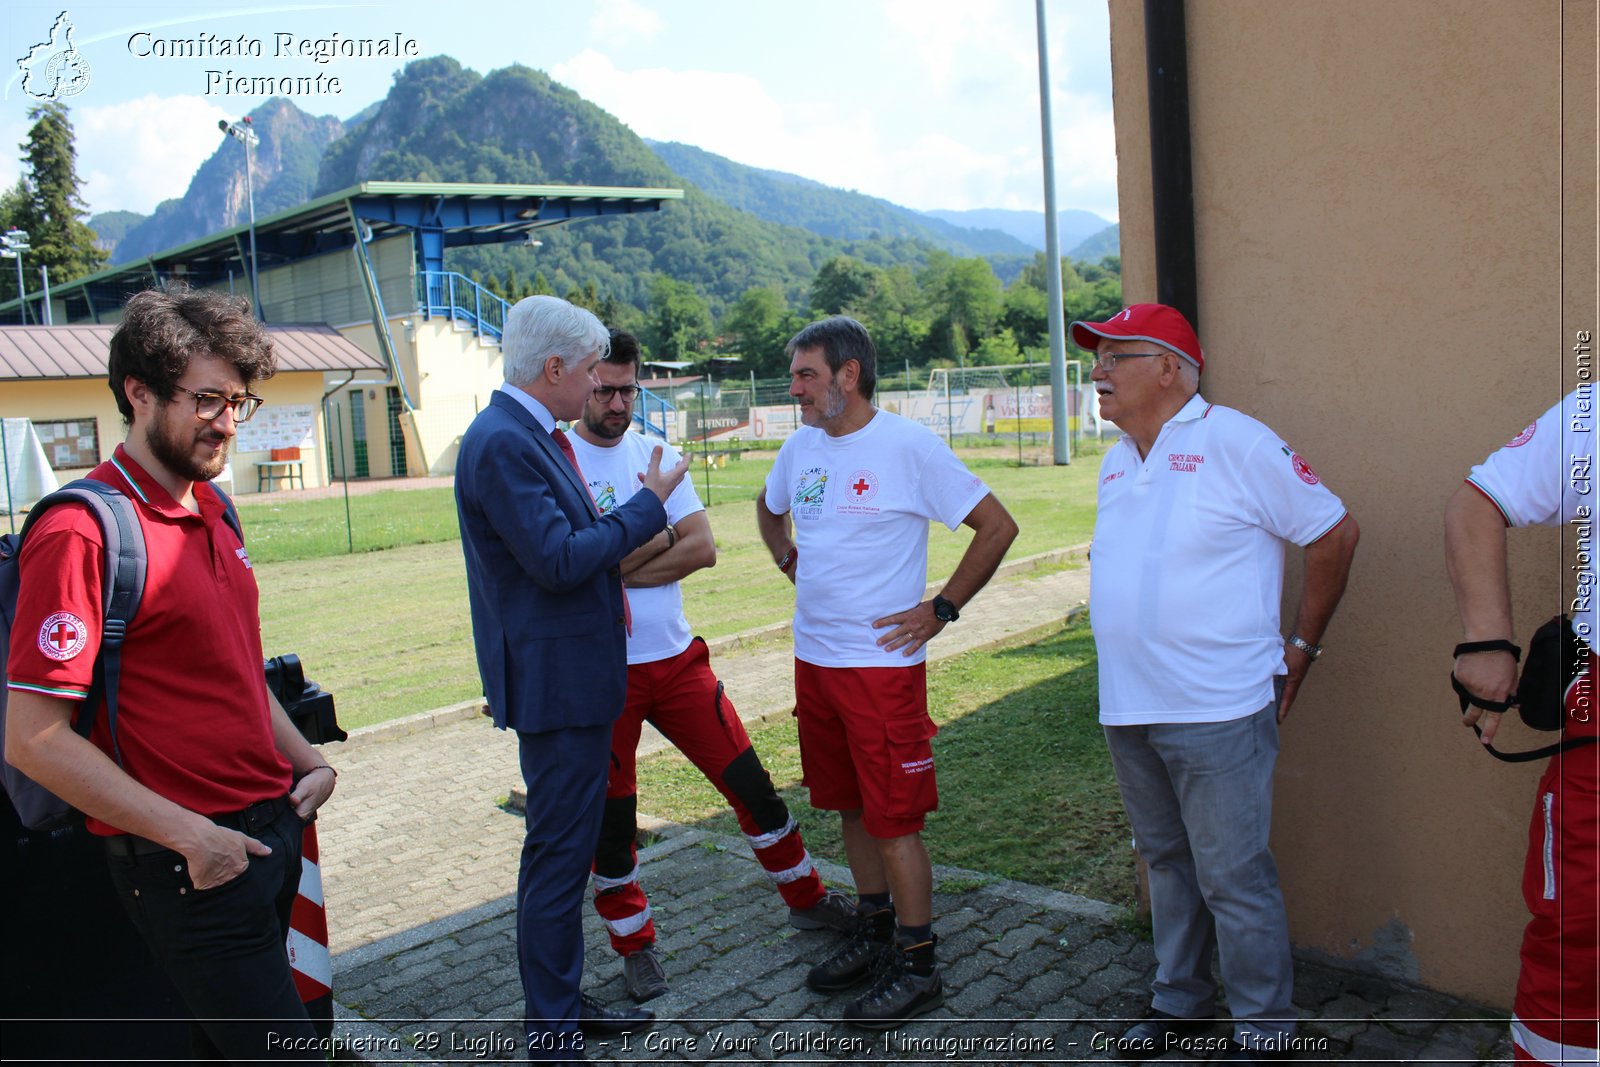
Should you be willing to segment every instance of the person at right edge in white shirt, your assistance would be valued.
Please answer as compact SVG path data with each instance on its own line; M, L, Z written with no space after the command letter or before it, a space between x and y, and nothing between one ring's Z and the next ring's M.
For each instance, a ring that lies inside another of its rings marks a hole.
M1466 643L1492 647L1457 650L1454 676L1472 695L1499 704L1517 697L1518 682L1507 558L1507 527L1572 524L1576 542L1569 564L1580 573L1570 622L1575 636L1588 647L1579 676L1565 689L1562 725L1564 741L1600 735L1594 704L1596 610L1594 556L1596 424L1592 383L1569 394L1472 470L1446 507L1445 553ZM1525 930L1511 1025L1517 1063L1597 1063L1600 1013L1600 744L1591 743L1554 754L1540 780L1530 826L1522 889L1531 918ZM1494 739L1502 715L1473 704L1466 709L1462 723L1480 728L1485 745Z
M1269 840L1273 772L1283 724L1342 596L1359 535L1355 521L1306 462L1265 425L1237 411L1208 403L1197 392L1205 358L1189 321L1173 307L1135 303L1104 322L1073 322L1073 343L1096 354L1092 374L1103 417L1124 431L1102 460L1091 560L1090 614L1099 662L1100 716L1137 849L1148 865L1156 970L1150 1014L1121 1035L1119 1050L1132 1057L1153 1058L1212 1027L1217 993L1211 972L1213 949L1218 951L1234 1027L1225 1063L1269 1062L1296 1052L1292 962L1285 908ZM1304 576L1293 626L1286 638L1279 627L1286 543L1304 550Z

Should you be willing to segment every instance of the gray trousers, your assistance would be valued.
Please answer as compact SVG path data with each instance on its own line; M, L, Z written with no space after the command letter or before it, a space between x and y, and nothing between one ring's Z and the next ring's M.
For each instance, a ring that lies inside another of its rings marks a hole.
M1104 731L1137 848L1148 865L1157 971L1152 1004L1157 1009L1179 1017L1205 1017L1215 1012L1216 989L1210 969L1214 949L1219 953L1221 974L1235 1024L1235 1037L1247 1044L1294 1034L1296 1014L1292 1004L1293 975L1287 921L1275 863L1269 848L1273 770L1279 747L1275 703L1249 716L1228 722L1105 726Z

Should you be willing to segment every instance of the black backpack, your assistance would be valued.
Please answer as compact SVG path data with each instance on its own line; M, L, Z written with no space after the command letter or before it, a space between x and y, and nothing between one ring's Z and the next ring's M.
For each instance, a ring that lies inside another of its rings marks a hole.
M88 478L78 479L44 497L32 507L20 533L0 536L0 674L5 674L20 585L18 555L30 528L50 508L65 501L83 503L100 524L105 550L103 582L103 628L90 691L81 712L75 716L74 730L88 738L95 721L101 696L105 701L114 759L122 763L116 739L117 701L123 640L142 600L148 565L146 546L136 506L126 495L111 485ZM4 760L6 690L0 688L0 777L6 794L24 824L32 830L51 830L81 820L82 814ZM243 541L238 513L230 497L212 485L225 507L225 519Z

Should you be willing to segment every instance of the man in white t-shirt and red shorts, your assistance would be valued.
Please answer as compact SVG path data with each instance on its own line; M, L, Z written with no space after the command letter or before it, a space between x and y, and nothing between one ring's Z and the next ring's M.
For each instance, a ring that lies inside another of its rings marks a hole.
M839 811L844 846L859 897L857 930L843 949L808 973L807 985L823 992L843 991L876 978L842 1013L848 1021L883 1030L944 1003L932 925L932 870L920 830L938 801L931 741L937 730L927 712L925 646L989 580L1015 536L1016 524L996 498L929 429L872 405L877 353L865 328L849 317L837 316L808 325L789 342L791 389L805 425L784 443L757 504L758 528L779 569L795 584L796 705L804 777L814 808ZM925 601L929 520L972 527L973 539L941 593Z
M1100 717L1137 848L1148 865L1156 968L1150 1016L1121 1035L1122 1052L1151 1058L1212 1026L1217 997L1210 964L1217 948L1234 1026L1227 1064L1280 1058L1295 1046L1292 963L1285 907L1268 841L1278 735L1343 592L1358 537L1357 525L1307 462L1266 426L1238 411L1207 403L1197 392L1205 358L1188 319L1165 304L1135 304L1104 322L1073 322L1072 341L1096 355L1092 375L1104 417L1125 434L1107 450L1101 466L1091 564L1091 614L1099 665ZM1293 626L1285 637L1278 618L1287 544L1303 548L1304 576Z
M613 726L610 770L600 834L593 865L594 905L607 928L612 947L623 959L624 982L631 999L641 1003L667 993L666 975L655 949L656 930L649 901L641 886L635 845L637 797L636 754L643 723L650 722L697 767L729 802L756 857L789 910L789 924L799 929L850 929L855 911L843 894L826 889L794 821L751 744L737 712L711 668L706 642L694 636L684 615L680 579L716 563L716 547L705 509L686 477L665 501L668 526L619 563L630 606L631 628L627 636L628 686L624 712ZM601 385L590 396L571 440L583 477L602 517L643 489L637 474L647 468L653 447L663 448L663 460L675 464L679 454L667 445L630 431L640 352L636 338L612 328L610 350L595 369Z
M1446 559L1465 633L1453 673L1475 697L1500 706L1517 698L1518 678L1507 562L1507 527L1571 524L1574 543L1570 557L1579 575L1570 628L1590 649L1579 677L1566 688L1562 724L1564 741L1596 737L1600 726L1594 707L1595 645L1595 397L1592 383L1579 386L1475 468L1446 506ZM1540 780L1530 826L1522 889L1531 918L1524 933L1512 1024L1516 1063L1596 1063L1600 1014L1600 744L1589 743L1554 754ZM1464 724L1479 725L1485 745L1495 738L1501 715L1474 703L1465 710Z

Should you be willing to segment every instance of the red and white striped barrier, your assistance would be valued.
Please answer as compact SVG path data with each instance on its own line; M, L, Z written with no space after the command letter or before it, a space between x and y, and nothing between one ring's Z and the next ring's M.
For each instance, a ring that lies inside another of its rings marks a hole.
M296 986L313 1024L324 1038L331 1032L333 1016L331 989L331 966L316 827L313 822L304 828L302 869L299 889L292 908L290 928L286 944Z

